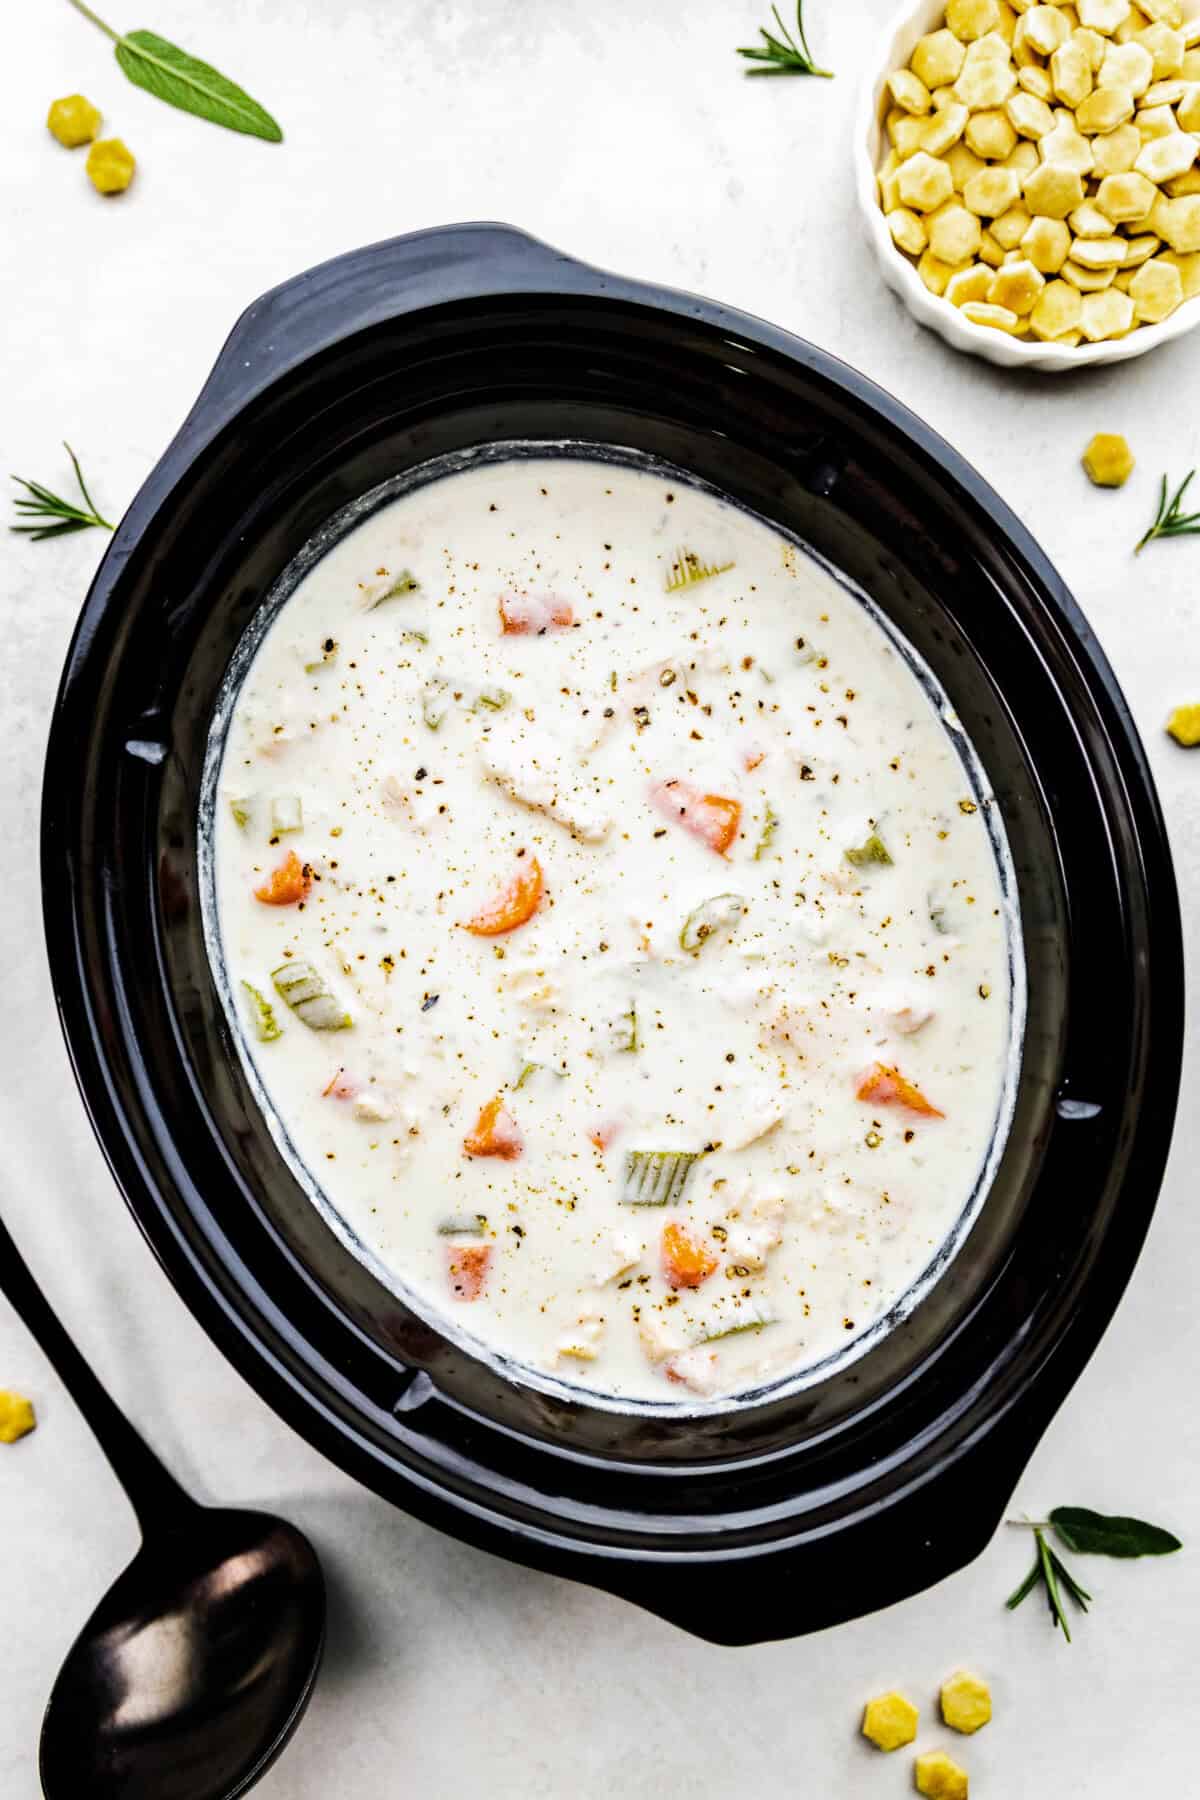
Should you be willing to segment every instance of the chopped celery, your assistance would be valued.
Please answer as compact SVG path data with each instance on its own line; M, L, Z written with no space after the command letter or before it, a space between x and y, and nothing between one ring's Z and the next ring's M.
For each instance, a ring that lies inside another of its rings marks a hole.
M300 830L303 826L302 802L297 795L275 796L271 802L270 817L272 836Z
M373 610L390 600L404 597L419 590L420 584L410 571L405 568L387 589L367 602L365 610Z
M696 553L686 549L679 549L671 565L666 585L667 593L673 593L719 575L733 568L734 564L732 560L724 564L705 563Z
M623 1186L620 1198L621 1204L632 1206L664 1206L682 1201L693 1167L706 1152L633 1150L626 1153Z
M618 688L618 674L616 670L611 670L609 677L609 685L611 691L616 692Z
M431 730L437 731L443 722L448 709L448 704L445 698L449 685L443 677L435 677L425 684L422 694L422 714L425 725Z
M759 1329L777 1320L765 1296L739 1294L708 1324L701 1324L697 1343L712 1343L747 1331Z
M250 820L251 812L251 801L245 798L231 797L229 803L232 816L239 829L244 829Z
M448 1237L482 1237L488 1221L484 1214L450 1216L442 1220L437 1227L438 1235Z
M611 1025L611 1044L613 1049L620 1053L636 1053L640 1047L640 1040L636 1006L632 1001L628 1010L618 1015Z
M304 959L283 963L272 972L272 981L280 996L307 1027L316 1030L338 1030L350 1028L353 1022L348 1012L344 1010L317 970Z
M877 831L872 831L861 845L849 847L845 851L845 857L855 867L863 867L871 865L892 865L893 859L882 839Z
M471 708L474 713L481 710L496 711L503 710L509 703L512 695L506 690L493 687L489 687L480 690Z
M679 940L681 948L690 954L696 955L714 935L731 932L736 926L744 910L745 903L739 895L725 894L710 898L688 915L680 932Z
M760 860L772 846L779 820L769 801L766 806L763 824L758 842L754 854L754 860Z
M541 1066L535 1062L524 1063L514 1084L514 1091L520 1090L537 1072Z
M258 1040L264 1043L274 1041L283 1035L282 1029L275 1015L274 1009L259 989L249 982L243 979L242 986L248 996L252 1020Z
M400 633L401 642L414 642L426 646L429 642L429 634L423 629L408 627Z

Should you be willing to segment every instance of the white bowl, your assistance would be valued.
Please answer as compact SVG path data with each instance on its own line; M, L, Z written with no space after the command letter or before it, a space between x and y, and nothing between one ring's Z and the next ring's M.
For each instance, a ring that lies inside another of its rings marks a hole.
M905 255L895 246L879 203L875 172L882 158L885 81L891 72L906 65L919 38L945 23L945 0L925 0L905 7L883 34L884 48L881 63L864 81L855 128L854 154L857 195L867 231L885 282L902 300L912 315L954 348L1002 366L1054 373L1130 359L1180 336L1200 323L1200 296L1187 300L1161 324L1139 326L1123 338L1073 347L1013 338L998 330L972 325L953 304L931 293ZM1188 19L1200 15L1200 0L1184 0L1183 10Z

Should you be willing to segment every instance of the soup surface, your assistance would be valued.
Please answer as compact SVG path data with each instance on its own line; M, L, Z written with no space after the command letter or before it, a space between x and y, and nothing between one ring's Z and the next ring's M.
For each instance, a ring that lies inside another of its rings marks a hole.
M1014 1073L1020 986L1014 922L1002 892L1002 838L969 748L927 676L864 602L773 527L674 475L571 455L484 461L383 503L310 565L261 633L225 721L211 847L218 933L212 942L274 1130L317 1199L410 1303L477 1347L615 1400L696 1403L751 1390L842 1353L920 1287L964 1230L988 1180Z

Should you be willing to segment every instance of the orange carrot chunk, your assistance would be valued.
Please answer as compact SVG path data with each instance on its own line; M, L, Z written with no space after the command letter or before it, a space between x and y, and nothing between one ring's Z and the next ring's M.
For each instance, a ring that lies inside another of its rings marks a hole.
M603 1152L613 1143L621 1128L615 1121L600 1121L593 1126L589 1133L589 1139L596 1149Z
M756 743L748 746L743 752L743 766L749 772L761 765L765 758L765 751Z
M671 1288L695 1288L702 1284L718 1268L718 1259L692 1238L684 1225L673 1222L664 1227L662 1237L662 1250L664 1274Z
M475 1301L483 1294L495 1247L490 1244L447 1245L447 1269L451 1291L454 1298L462 1302Z
M519 865L517 872L501 892L470 919L464 922L465 929L477 936L496 936L513 930L528 921L536 911L544 895L545 887L543 872L536 857L531 856Z
M262 903L279 906L295 904L306 900L312 887L313 877L311 866L301 861L295 850L291 849L263 886L255 890L255 897Z
M503 635L541 634L547 631L568 628L574 623L573 609L569 603L556 596L547 594L508 593L500 597L498 605Z
M502 1095L497 1095L481 1109L473 1131L464 1139L464 1154L473 1157L499 1157L505 1160L514 1160L521 1155L524 1147L523 1139L515 1122L505 1107Z
M858 1099L877 1104L898 1104L922 1116L942 1118L946 1115L927 1099L918 1087L906 1079L896 1068L877 1063L861 1078L856 1091Z
M709 845L718 854L724 855L738 835L742 809L739 801L724 796L702 792L686 782L675 779L659 783L652 789L651 798L658 810Z

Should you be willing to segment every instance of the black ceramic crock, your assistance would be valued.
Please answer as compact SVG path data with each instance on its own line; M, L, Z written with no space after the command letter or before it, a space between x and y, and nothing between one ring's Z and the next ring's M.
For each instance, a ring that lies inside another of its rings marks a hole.
M916 1592L971 1560L986 1543L1036 1442L1097 1343L1129 1278L1155 1204L1177 1095L1182 1031L1182 956L1175 884L1151 778L1125 703L1081 613L1023 526L955 452L889 396L824 352L741 313L594 271L508 228L476 225L419 233L339 258L272 291L240 319L194 409L122 521L88 595L62 680L48 751L43 822L45 919L55 987L75 1072L97 1134L131 1209L183 1298L233 1362L278 1412L348 1472L416 1515L513 1560L593 1583L719 1643L745 1643L823 1628ZM280 571L331 514L390 476L443 453L505 439L563 439L634 447L700 476L807 541L864 587L935 669L974 742L998 797L1018 873L1030 1005L1015 1122L997 1179L965 1246L922 1304L857 1363L804 1392L733 1412L673 1421L571 1404L502 1378L410 1313L333 1236L281 1163L247 1088L205 961L197 880L197 804L206 737L218 686L240 635Z

